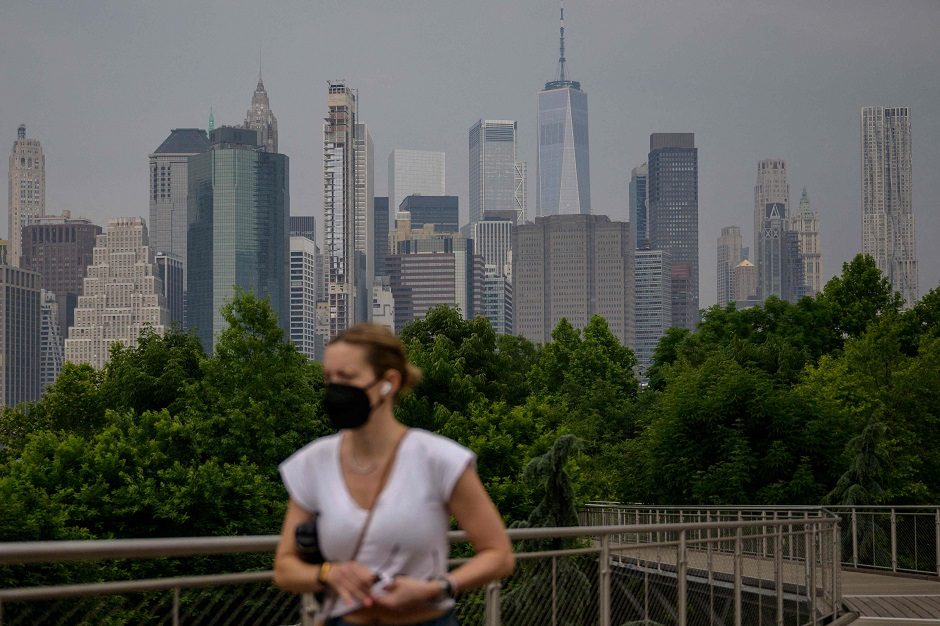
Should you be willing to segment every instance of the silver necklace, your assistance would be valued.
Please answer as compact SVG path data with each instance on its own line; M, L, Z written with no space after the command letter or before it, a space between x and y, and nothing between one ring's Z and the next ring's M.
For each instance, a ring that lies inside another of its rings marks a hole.
M350 446L348 451L347 466L353 472L360 475L367 475L375 471L379 465L378 461L365 465L360 464L356 459L351 446Z

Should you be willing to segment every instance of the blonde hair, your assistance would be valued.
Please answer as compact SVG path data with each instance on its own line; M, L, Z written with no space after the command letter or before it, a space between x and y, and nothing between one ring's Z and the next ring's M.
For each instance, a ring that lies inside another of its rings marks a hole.
M420 382L422 374L420 369L408 361L403 343L394 333L385 326L369 323L361 323L353 326L335 336L328 345L343 342L364 347L366 351L366 360L378 376L383 376L388 370L396 370L401 374L402 380L400 391L404 391L412 388Z

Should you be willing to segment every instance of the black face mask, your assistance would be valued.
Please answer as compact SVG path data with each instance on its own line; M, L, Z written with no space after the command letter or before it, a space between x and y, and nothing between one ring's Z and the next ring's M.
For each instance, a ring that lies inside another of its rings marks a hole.
M382 380L380 379L363 388L350 385L331 383L326 385L323 402L324 409L332 426L337 429L355 429L364 425L368 420L373 408L366 393L366 391Z

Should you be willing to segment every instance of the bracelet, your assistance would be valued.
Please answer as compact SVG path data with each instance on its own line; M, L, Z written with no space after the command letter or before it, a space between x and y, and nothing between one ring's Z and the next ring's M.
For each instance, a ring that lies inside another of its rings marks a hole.
M317 578L318 582L323 585L327 585L327 578L332 567L331 563L327 561L320 564L320 569Z
M432 578L439 585L441 598L454 599L457 594L457 587L451 577L446 575L443 575Z

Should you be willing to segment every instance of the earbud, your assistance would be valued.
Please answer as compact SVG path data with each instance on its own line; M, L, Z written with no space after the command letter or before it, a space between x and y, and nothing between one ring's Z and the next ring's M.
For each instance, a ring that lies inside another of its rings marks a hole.
M387 396L391 391L393 386L391 382L385 381L380 388L380 392L383 397Z

